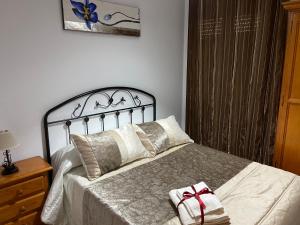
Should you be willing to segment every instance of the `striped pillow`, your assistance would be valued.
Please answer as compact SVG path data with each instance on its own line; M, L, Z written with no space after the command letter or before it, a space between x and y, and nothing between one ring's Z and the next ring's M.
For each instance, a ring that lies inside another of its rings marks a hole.
M98 133L89 135L71 135L72 141L78 152L81 158L83 166L84 166L89 180L93 180L97 178L106 173L116 169L123 165L139 159L153 156L143 145L139 139L132 125L127 125L122 128Z
M181 129L174 116L170 116L170 117L153 122L149 122L141 124L135 126L136 131L141 141L146 148L151 152L155 152L155 155L165 151L170 148L183 144L189 143L193 143L194 141Z

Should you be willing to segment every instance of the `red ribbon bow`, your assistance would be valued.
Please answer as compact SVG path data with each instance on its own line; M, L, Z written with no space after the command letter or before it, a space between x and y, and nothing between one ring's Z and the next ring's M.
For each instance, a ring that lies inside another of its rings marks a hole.
M201 199L200 196L204 194L213 194L215 193L211 191L207 188L204 188L198 192L196 190L194 186L192 184L191 188L193 189L194 193L191 193L187 191L183 193L183 199L178 203L177 208L178 208L180 204L181 204L185 201L191 198L195 197L199 203L201 216L201 225L205 224L204 223L204 209L206 209L206 205L204 203Z

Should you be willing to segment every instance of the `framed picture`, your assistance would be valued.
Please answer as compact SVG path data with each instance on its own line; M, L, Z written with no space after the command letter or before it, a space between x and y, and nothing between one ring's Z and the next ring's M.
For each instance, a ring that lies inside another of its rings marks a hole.
M106 2L98 0L62 0L63 10L64 30L73 30L91 32L101 33L116 34L136 36L140 36L140 12L139 8Z

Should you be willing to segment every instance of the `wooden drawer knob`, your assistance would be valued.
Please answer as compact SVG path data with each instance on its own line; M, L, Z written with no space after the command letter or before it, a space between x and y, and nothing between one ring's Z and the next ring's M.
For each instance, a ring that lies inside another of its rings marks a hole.
M22 206L20 209L21 214L22 213L26 212L26 210L27 210L25 206Z
M24 192L22 189L19 189L17 192L18 197L19 196L22 196Z

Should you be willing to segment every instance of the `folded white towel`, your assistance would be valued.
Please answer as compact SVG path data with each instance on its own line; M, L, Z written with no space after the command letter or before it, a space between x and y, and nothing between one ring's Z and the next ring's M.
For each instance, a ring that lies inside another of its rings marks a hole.
M230 219L223 207L215 209L215 210L210 206L206 204L206 208L209 210L204 213L205 214L204 225L218 225L229 224ZM188 210L186 204L181 203L178 207L178 208L180 219L183 225L197 225L201 224L201 220L200 207L198 201L196 200L198 207L197 209L200 215L196 217L192 217L190 212ZM177 192L182 192L178 190L173 190L169 192L169 195L171 199L175 206L177 206L181 200L182 198L182 194L180 198ZM189 193L194 193L192 189L188 189ZM201 199L204 200L203 197L205 195L201 195Z
M223 207L216 195L212 194L204 194L200 196L200 197L206 207L204 210L204 215L215 212L221 209L223 210ZM200 206L198 201L197 199L193 197L184 201L182 204L184 204L192 218L195 218L201 216ZM192 187L185 187L187 188L182 188L177 190L177 194L178 198L182 199L183 197L183 193L186 192L193 194L195 193ZM204 182L202 182L195 185L194 186L197 192L198 192L206 188L211 191L208 187Z

